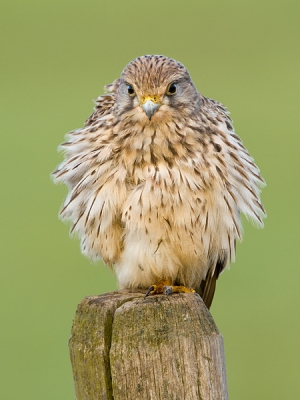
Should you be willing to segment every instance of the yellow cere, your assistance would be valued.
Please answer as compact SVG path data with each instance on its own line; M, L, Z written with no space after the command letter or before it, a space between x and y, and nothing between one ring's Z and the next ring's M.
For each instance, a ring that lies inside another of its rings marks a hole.
M150 96L143 96L142 99L142 103L143 105L146 101L150 100L155 103L159 102L158 101L158 96L152 96L148 95Z

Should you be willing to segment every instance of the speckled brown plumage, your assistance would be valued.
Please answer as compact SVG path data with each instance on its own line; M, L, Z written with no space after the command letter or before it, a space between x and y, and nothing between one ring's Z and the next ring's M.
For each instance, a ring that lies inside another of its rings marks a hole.
M265 213L258 194L264 182L256 165L232 127L232 123L225 106L198 93L185 67L175 60L162 56L143 56L134 60L126 66L119 79L106 87L107 93L97 99L94 113L89 117L83 128L69 133L66 142L61 145L66 157L54 173L54 181L68 184L69 192L60 213L62 219L72 221L71 233L76 232L80 236L82 252L93 259L103 258L105 263L114 267L121 288L145 288L166 278L174 284L195 288L209 307L213 298L216 280L227 264L235 260L235 241L242 238L241 212L260 226Z

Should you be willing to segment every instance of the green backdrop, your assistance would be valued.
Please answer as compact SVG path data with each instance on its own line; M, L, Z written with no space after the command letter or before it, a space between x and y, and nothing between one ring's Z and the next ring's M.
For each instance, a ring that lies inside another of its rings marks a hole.
M268 213L265 230L257 230L245 223L245 241L237 250L237 262L221 276L211 312L224 337L230 398L234 400L297 399L299 395L300 325L299 255L299 140L300 0L204 1L139 1L63 0L41 1L2 0L0 29L1 51L0 96L1 156L1 196L0 359L0 398L6 400L75 399L67 343L77 303L86 295L99 294L116 288L116 282L109 270L100 265L93 265L80 254L78 240L68 238L68 227L56 218L67 188L52 185L49 175L62 158L55 150L66 132L81 126L92 111L92 100L103 92L103 86L118 77L126 64L136 56L155 53L167 55L179 60L188 68L199 92L222 102L230 109L236 130L257 162L268 184L262 196Z

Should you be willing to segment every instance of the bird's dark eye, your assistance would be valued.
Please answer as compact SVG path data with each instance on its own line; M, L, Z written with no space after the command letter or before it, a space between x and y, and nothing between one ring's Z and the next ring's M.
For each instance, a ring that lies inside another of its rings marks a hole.
M177 86L176 83L171 83L168 87L166 94L169 95L173 95L175 94L177 90Z
M128 94L133 97L135 94L135 92L132 86L131 85L127 85Z

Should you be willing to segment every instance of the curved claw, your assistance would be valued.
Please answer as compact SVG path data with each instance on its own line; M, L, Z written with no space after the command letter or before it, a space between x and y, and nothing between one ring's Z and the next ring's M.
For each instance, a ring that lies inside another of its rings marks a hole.
M144 299L150 295L152 291L154 294L156 290L156 285L151 285L153 286L150 286L147 290L145 294Z
M162 293L167 296L171 294L172 293L195 293L195 289L188 288L182 285L178 286L174 286L168 281L163 281L159 283L160 284L150 286L147 290L145 294L144 299L150 295L151 294L162 294Z
M163 286L163 293L168 296L169 295L173 292L174 289L173 288L175 287L171 286L167 285L169 286Z

